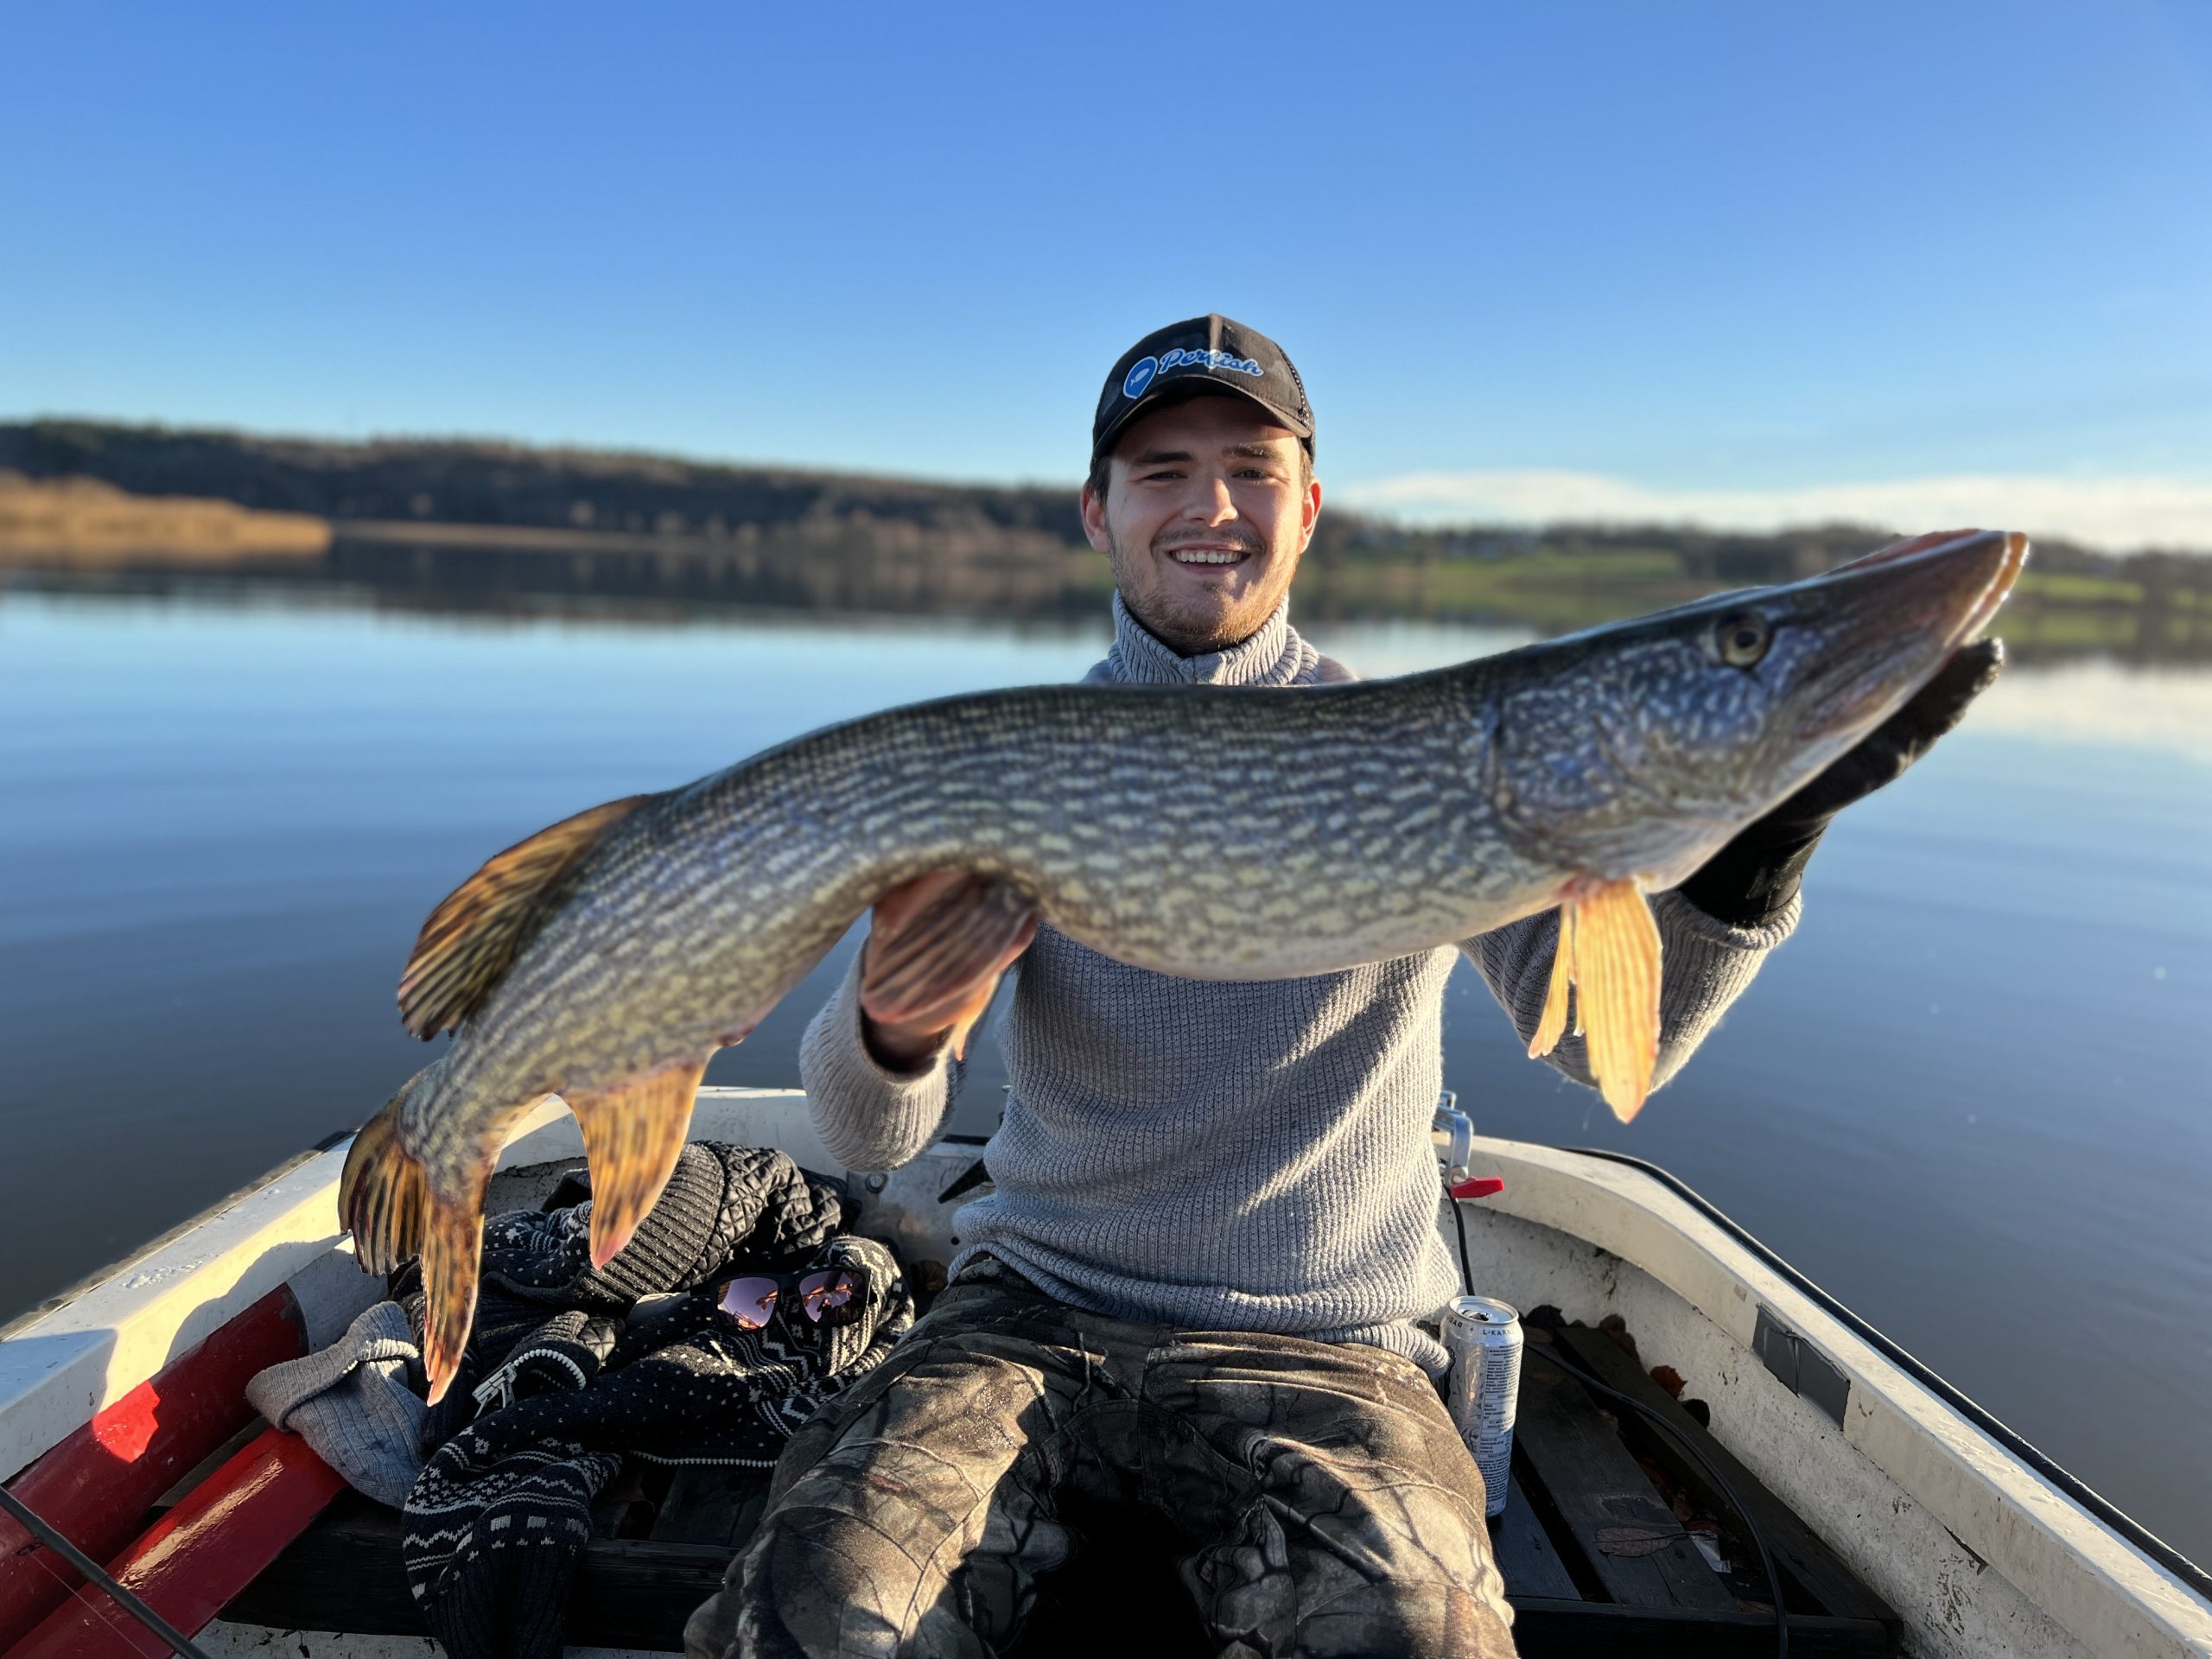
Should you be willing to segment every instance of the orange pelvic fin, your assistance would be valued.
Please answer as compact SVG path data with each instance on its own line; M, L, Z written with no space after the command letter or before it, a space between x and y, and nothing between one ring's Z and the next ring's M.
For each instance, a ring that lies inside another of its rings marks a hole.
M970 874L952 883L881 940L871 940L861 988L861 1001L874 1019L904 1024L936 1010L949 993L990 973L994 988L1007 953L1026 942L1036 919L1033 899L1014 887L996 878ZM971 998L955 1008L947 1022L956 1027L957 1044L983 1009L969 1012Z
M397 998L404 1024L410 1033L425 1039L456 1028L474 1013L515 960L546 914L556 907L591 851L611 829L656 796L640 795L602 804L556 823L497 855L438 905L425 923L404 971Z
M684 1141L705 1062L702 1059L668 1065L612 1090L563 1095L582 1130L592 1179L591 1259L594 1267L603 1267L629 1242L669 1179Z
M1580 884L1561 901L1560 933L1545 1006L1529 1052L1533 1057L1550 1053L1566 1030L1570 982L1580 1028L1586 1029L1588 1064L1602 1096L1618 1120L1627 1123L1639 1112L1650 1090L1658 1050L1662 944L1655 919L1637 883L1631 880Z

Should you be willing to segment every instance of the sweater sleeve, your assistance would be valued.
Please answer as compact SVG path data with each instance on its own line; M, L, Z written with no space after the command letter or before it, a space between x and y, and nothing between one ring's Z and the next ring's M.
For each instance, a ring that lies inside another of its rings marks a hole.
M805 1030L799 1050L799 1071L813 1122L827 1149L849 1169L886 1171L901 1166L921 1153L935 1138L959 1092L964 1070L944 1047L918 1072L902 1073L886 1069L866 1047L858 996L860 959L857 955L836 991Z
M1790 935L1802 912L1802 900L1795 898L1777 918L1756 929L1735 928L1710 916L1670 890L1653 896L1651 902L1662 942L1661 1038L1653 1085L1656 1089L1671 1079L1756 976L1768 952ZM1557 932L1558 912L1554 909L1465 941L1465 949L1525 1041L1535 1030L1546 997ZM1580 1083L1594 1087L1581 1035L1564 1036L1548 1058L1554 1067Z

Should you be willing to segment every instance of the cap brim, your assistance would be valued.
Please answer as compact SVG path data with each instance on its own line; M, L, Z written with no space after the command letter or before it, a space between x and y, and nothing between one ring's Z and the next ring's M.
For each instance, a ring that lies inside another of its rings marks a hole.
M1202 373L1173 382L1157 391L1151 391L1120 415L1095 439L1092 460L1110 452L1121 434L1135 421L1156 410L1202 396L1222 396L1237 398L1254 405L1303 441L1311 442L1313 430L1312 423L1263 397L1230 383Z

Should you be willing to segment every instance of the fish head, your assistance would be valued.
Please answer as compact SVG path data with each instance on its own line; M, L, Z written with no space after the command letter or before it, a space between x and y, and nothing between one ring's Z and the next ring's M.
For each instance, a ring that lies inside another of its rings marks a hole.
M1802 582L1726 594L1548 643L1497 661L1522 667L1497 678L1489 792L1523 849L1553 866L1661 890L1683 880L1742 827L1799 789L1909 699L1986 624L2016 581L2026 556L2027 538L2016 533L1966 531L1910 538Z

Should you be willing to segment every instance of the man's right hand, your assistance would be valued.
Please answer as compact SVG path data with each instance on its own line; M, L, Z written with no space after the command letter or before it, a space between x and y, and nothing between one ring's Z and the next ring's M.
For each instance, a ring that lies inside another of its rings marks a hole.
M1001 974L1031 944L1039 916L1028 896L1001 879L961 869L928 874L891 889L878 899L861 959L860 992L863 1039L873 1056L889 1071L912 1071L921 1070L949 1040L959 1056L975 1023L987 1009Z

